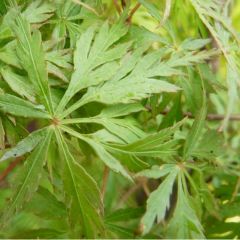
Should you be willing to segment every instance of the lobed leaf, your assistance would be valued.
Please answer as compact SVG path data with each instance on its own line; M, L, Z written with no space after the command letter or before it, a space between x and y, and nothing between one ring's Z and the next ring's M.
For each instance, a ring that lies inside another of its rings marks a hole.
M86 171L80 164L76 162L70 152L66 142L60 130L56 129L55 132L59 148L59 150L64 161L64 167L62 171L62 178L64 186L64 190L66 194L66 202L70 216L70 221L73 226L81 220L81 224L84 235L84 237L91 238L96 237L98 233L103 234L104 232L104 228L101 215L103 208L99 189L95 181Z
M31 133L25 138L24 139L17 143L17 145L6 152L4 154L0 159L0 162L6 160L10 158L15 158L23 155L30 152L39 144L41 140L45 137L47 130L48 129L44 128L39 130L38 130Z
M35 105L27 101L15 96L8 94L1 94L0 92L0 110L6 113L9 113L16 116L26 117L35 118L39 118L50 119L51 116L45 111L44 110L44 106L40 105Z
M22 66L28 74L30 80L34 86L42 103L44 104L47 110L51 114L53 113L53 109L51 99L51 95L48 80L48 75L47 70L44 53L42 45L41 34L39 31L35 31L31 35L30 26L27 20L20 16L16 17L16 23L12 27L18 40L17 49L17 54Z
M51 141L52 133L53 133L51 129L48 129L45 133L44 139L43 140L38 147L35 148L35 149L27 159L24 165L18 173L16 181L17 185L9 203L2 216L1 221L2 225L7 225L11 219L15 212L22 208L23 204L32 197L33 193L37 190L42 173L43 167L47 158L48 150Z
M149 232L154 222L155 218L157 218L157 223L161 222L164 218L167 210L169 209L170 205L170 198L172 191L173 185L175 181L177 175L179 171L179 169L176 165L170 172L168 175L156 190L151 193L147 201L147 209L141 221L143 225L143 234L145 234ZM161 170L159 167L159 172L161 172Z

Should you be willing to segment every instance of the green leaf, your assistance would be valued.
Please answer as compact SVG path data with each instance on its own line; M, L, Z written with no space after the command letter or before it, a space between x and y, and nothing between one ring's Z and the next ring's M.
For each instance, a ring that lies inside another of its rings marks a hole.
M108 23L104 23L95 37L95 28L91 27L85 32L81 36L77 42L76 49L74 56L74 66L75 70L72 76L70 83L66 92L59 105L57 110L58 112L62 111L70 99L79 91L84 88L95 85L107 80L115 73L117 69L117 65L113 61L122 57L126 52L129 47L129 43L118 45L109 49L109 48L127 32L127 27L120 21L120 23L113 25L110 29Z
M117 159L116 159L107 151L105 149L101 144L95 141L90 138L86 137L79 133L65 126L61 126L61 129L66 132L67 132L73 136L74 136L84 141L90 145L94 150L99 157L109 168L118 173L120 173L124 176L131 181L132 181L132 179Z
M211 42L211 39L188 39L184 40L181 44L180 47L185 50L192 50L190 51L197 50L203 48L203 47Z
M145 214L142 219L143 229L143 234L145 234L149 232L154 222L155 218L157 218L157 223L161 222L164 218L167 210L169 209L170 205L170 198L175 180L177 175L179 171L179 167L175 166L164 180L157 189L151 193L147 201L147 209ZM161 170L159 167L159 172L161 172Z
M238 90L238 84L237 80L239 79L240 74L233 69L233 66L232 66L228 64L227 67L227 81L229 86L228 93L228 100L226 114L222 125L220 129L221 130L223 130L227 125L231 114L234 110L234 108L239 99Z
M25 164L22 167L19 172L16 180L17 186L15 186L14 193L3 214L1 220L2 225L7 224L15 212L22 208L23 204L30 199L38 187L44 165L47 157L48 149L50 144L51 138L53 132L52 129L48 129L45 133L46 134L43 140L40 144L31 154L26 160Z
M45 21L52 16L55 9L54 5L49 2L44 1L40 0L36 0L36 1L31 2L27 7L22 14L25 17L28 22L36 24L37 23L41 23Z
M8 65L13 66L17 68L21 68L21 65L19 59L17 57L16 48L15 50L16 42L14 41L7 43L3 48L0 49L0 60Z
M62 170L62 178L64 186L64 190L66 195L66 203L69 209L68 210L71 218L70 219L72 225L78 224L80 219L82 228L83 236L88 238L92 238L96 237L98 233L103 235L104 229L102 219L102 213L103 209L102 202L99 189L95 181L86 171L80 164L76 162L70 152L66 142L60 130L56 129L55 132L59 148L59 150L64 161L64 166Z
M187 193L184 192L183 187L183 176L181 172L178 176L178 191L177 204L172 218L169 224L167 235L169 238L184 239L191 239L193 238L204 239L205 237L203 233L203 229L200 222L199 221L197 216L190 203L189 197L188 197Z
M127 143L130 143L135 141L142 137L146 136L146 134L137 126L136 122L132 119L120 119L112 118L100 117L103 115L98 115L98 116L90 118L78 118L62 120L61 122L64 124L68 124L87 123L95 123L103 125L108 131L118 137L120 141L122 140Z
M142 207L137 207L139 208L129 208L119 209L117 210L105 217L105 221L110 223L117 222L125 222L127 218L128 219L135 219L140 218L144 210Z
M161 13L160 15L160 10L152 3L148 2L150 1L142 0L138 0L138 2L142 4L148 11L151 15L152 16L158 20L160 22L162 18Z
M160 166L153 165L151 169L147 169L140 172L135 176L144 176L148 178L158 179L165 176L169 174L175 169L176 165L174 164L165 164Z
M161 61L161 58L167 54L167 51L165 49L161 49L153 53L146 54L145 56L141 56L147 47L136 50L128 60L129 64L123 64L117 73L112 78L100 85L95 87L89 87L87 92L80 100L76 102L65 111L65 112L59 116L63 118L78 108L89 102L93 102L95 101L104 103L108 104L131 103L135 102L144 98L146 98L155 93L170 92L176 92L181 89L175 85L168 82L164 79L157 79L161 76L169 76L182 73L169 66L169 64Z
M113 118L128 115L131 113L139 112L145 110L145 109L141 104L137 103L132 103L134 104L121 104L105 107L107 108L104 108L98 116L98 117L103 118Z
M195 149L192 153L192 155L201 159L207 159L211 160L224 154L224 146L223 137L220 133L215 130L208 130L208 131L204 133L201 139Z
M224 4L217 1L190 0L191 3L199 17L203 23L209 31L216 42L219 48L222 52L228 64L228 78L227 76L229 90L228 91L229 99L227 109L227 113L224 121L220 129L221 130L225 129L229 120L229 116L233 110L233 106L234 106L238 99L237 90L237 86L239 85L239 81L240 71L238 62L239 60L239 56L236 56L235 51L228 51L235 46L235 40L238 44L237 48L239 47L240 39L237 33L233 27L231 19L228 15L230 15L228 10L229 6L229 3Z
M56 197L50 192L46 189L40 186L38 190L32 198L28 205L26 207L26 211L32 212L32 213L45 219L51 219L49 220L55 219L59 219L60 221L64 220L61 218L67 218L67 213L65 205L62 202L58 201Z
M2 70L1 68L1 73L4 79L8 84L13 91L23 97L25 97L32 102L36 101L35 100L35 96L34 89L31 83L24 77L14 73L10 68L3 68Z
M127 77L119 81L110 81L106 82L103 86L96 88L91 88L88 92L83 98L92 98L91 101L96 101L108 104L129 103L149 97L151 94L165 92L176 92L180 89L178 87L165 81L148 78L147 79L139 76L140 77L131 77L133 78ZM115 90L118 89L118 91Z
M107 118L99 119L97 118L96 117L95 122L100 124L104 126L108 131L115 135L119 138L123 140L124 142L129 143L136 141L141 137L145 136L145 133L134 124L134 121L131 121L131 119L115 119Z
M187 159L192 153L195 149L199 141L199 137L200 138L204 127L206 115L207 115L206 92L205 94L205 90L204 85L202 82L202 86L203 90L202 91L203 95L202 104L201 108L196 117L189 133L188 134L184 147L184 159Z
M15 96L8 94L1 94L0 92L0 109L2 112L9 113L16 116L28 117L37 118L41 118L50 119L51 117L48 113L44 111L44 106L42 105L35 105L27 101Z
M122 151L140 156L164 157L169 157L175 155L177 152L177 148L178 140L172 140L172 139L171 135L183 124L184 120L179 122L174 126L166 129L165 129L157 133L152 134L142 138L132 143L125 145L111 145L112 148L118 149Z
M48 83L48 76L44 53L42 45L41 34L39 31L34 31L32 35L30 29L30 25L23 17L19 16L16 19L16 23L12 27L18 40L17 49L17 54L22 66L27 72L30 80L33 84L36 90L41 101L45 106L48 111L52 114L53 110L51 99L50 89Z
M38 130L31 133L25 138L19 142L18 143L17 145L6 152L4 154L0 159L0 161L3 161L10 158L15 158L23 155L32 151L46 135L46 133L47 129L45 128Z

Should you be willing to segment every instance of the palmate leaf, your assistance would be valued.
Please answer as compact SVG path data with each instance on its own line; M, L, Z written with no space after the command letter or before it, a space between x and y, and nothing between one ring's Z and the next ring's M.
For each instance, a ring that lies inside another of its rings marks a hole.
M28 117L33 118L40 118L49 119L51 116L45 111L44 110L44 106L42 105L35 105L28 101L22 99L13 95L0 93L0 109L2 112L9 113L16 116Z
M43 140L39 146L35 149L27 159L24 165L18 173L16 181L17 185L11 198L10 202L6 208L2 216L1 221L2 224L7 224L11 218L14 213L23 207L24 202L30 199L33 193L37 190L40 178L41 178L42 170L46 160L49 146L51 141L52 134L53 132L51 128L50 128L45 131L45 136Z
M129 47L129 44L118 45L115 47L110 48L113 44L123 36L127 31L127 29L123 22L118 22L120 23L114 25L109 29L108 23L103 24L99 31L95 37L95 30L92 26L84 33L82 34L77 43L76 48L74 55L74 66L75 70L73 74L69 85L67 90L58 107L57 112L62 111L68 102L76 93L82 89L90 86L99 84L100 82L105 80L105 76L102 74L103 70L111 70L111 68L116 69L116 65L113 61L122 57L126 52ZM91 74L95 75L94 78L90 78Z
M89 87L87 92L80 100L76 102L60 115L60 118L63 118L86 103L95 101L107 104L131 103L147 97L154 93L171 92L176 92L180 90L180 88L166 81L163 77L167 77L177 75L181 75L183 72L176 68L197 64L195 63L201 63L216 55L217 51L216 50L206 51L186 51L172 52L163 48L143 56L143 54L147 49L147 47L142 47L134 51L128 59L123 59L119 68L115 75L111 78L107 77L102 79L102 85L100 81L93 81L86 76L85 81L78 81L78 84L82 86ZM67 90L65 95L67 95L70 90ZM128 62L128 64L124 64L124 60ZM76 82L73 86L77 86L77 79ZM75 62L75 64L80 64L80 62ZM163 60L163 58L167 58L167 60ZM91 35L89 32L87 36Z
M16 18L16 22L12 26L15 33L18 41L17 48L17 54L22 66L28 74L29 78L36 90L40 99L41 103L45 105L46 109L52 114L53 110L50 91L48 83L48 76L44 53L42 45L41 34L39 31L35 31L32 35L30 29L30 24L20 15Z
M155 218L157 218L157 223L161 222L164 218L167 210L169 209L170 205L170 198L175 180L180 169L177 165L171 165L170 169L170 164L168 168L168 175L160 185L155 191L151 193L147 201L147 208L146 212L141 221L143 225L143 234L144 234L148 233L153 225ZM158 172L161 174L161 173L165 166L164 167L164 164L162 168L158 168ZM137 175L141 176L145 176L144 171L141 173ZM148 176L151 177L151 170L148 171ZM164 174L166 174L166 171L164 171Z
M83 234L84 235L80 237L95 238L100 233L102 236L104 233L104 228L101 215L103 208L101 200L100 192L97 185L95 181L85 170L80 164L76 162L71 154L62 134L57 128L55 132L60 152L64 162L64 167L62 173L62 179L64 184L64 188L66 196L66 204L67 204L70 217L70 224L74 226L79 223L80 219Z
M92 98L91 101L98 101L104 103L110 103L114 104L121 103L130 103L147 97L154 93L169 92L178 92L179 88L165 81L148 78L147 79L139 76L140 77L131 77L133 78L128 77L119 81L110 81L106 83L102 86L97 88L90 88L88 92L84 97L85 99ZM115 90L118 89L118 91Z
M161 63L161 58L169 52L164 49L161 49L153 53L150 53L144 56L141 55L146 51L147 47L142 47L133 52L133 54L127 59L124 61L128 60L128 64L122 63L120 67L118 72L111 78L95 87L89 87L87 93L78 101L71 106L62 114L59 116L62 118L66 116L86 103L95 101L104 103L109 104L130 103L135 102L141 99L146 98L152 94L156 93L169 92L177 92L180 88L168 82L164 79L159 80L158 77L175 75L182 73L177 70L173 68L168 66L168 64Z
M54 22L55 26L52 34L54 39L59 39L63 38L64 40L56 45L57 49L63 48L67 40L66 37L69 36L70 40L70 47L74 49L77 39L78 41L79 36L86 28L95 24L99 19L96 15L96 11L87 3L79 0L75 1L70 0L64 1L66 0L58 0L54 2L56 7L55 16L52 22ZM84 23L80 25L78 20L84 20ZM61 21L63 17L66 21ZM86 12L84 8L88 8Z

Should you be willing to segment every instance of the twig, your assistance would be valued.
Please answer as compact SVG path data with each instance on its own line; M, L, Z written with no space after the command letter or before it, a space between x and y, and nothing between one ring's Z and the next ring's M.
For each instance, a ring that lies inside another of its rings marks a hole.
M4 180L15 167L23 160L23 157L17 157L14 161L10 163L8 167L1 173L0 178L0 182Z
M166 0L165 3L165 8L164 12L163 17L158 27L156 28L158 28L164 25L170 14L171 8L172 0Z
M138 181L136 185L135 185L129 189L125 193L121 198L117 206L118 207L120 207L122 203L123 203L134 193L139 189L142 188L144 192L147 195L145 196L149 196L151 192L147 184L147 182L148 182L146 178L141 177L136 180Z
M133 16L134 14L138 9L141 5L140 3L137 3L133 9L131 10L127 19L127 23L129 23L130 25Z
M232 203L235 199L238 193L240 186L240 177L238 177L234 191L232 195L231 201Z
M93 8L87 4L79 0L73 0L71 1L79 5L80 5L88 10L92 12L96 15L99 16L99 13Z
M105 166L103 174L103 179L101 191L102 200L104 200L105 193L106 191L107 183L109 175L110 170L109 169L107 166Z
M139 180L142 184L142 185L144 192L145 193L148 198L150 194L149 186L148 188L148 182L146 178L142 178Z
M117 0L113 0L113 3L116 9L120 16L121 12L121 8L118 3Z
M119 208L122 204L123 203L134 193L139 189L142 187L142 182L140 182L138 183L132 187L126 192L125 193L121 198L119 201L117 205L117 208Z
M122 9L124 9L126 6L126 1L125 0L121 0Z

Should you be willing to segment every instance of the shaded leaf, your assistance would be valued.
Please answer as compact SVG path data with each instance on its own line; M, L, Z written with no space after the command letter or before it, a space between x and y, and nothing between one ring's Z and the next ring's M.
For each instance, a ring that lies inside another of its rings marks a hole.
M101 214L102 210L102 203L99 189L95 181L86 171L80 164L75 161L60 131L56 130L55 132L60 152L62 157L64 161L64 168L62 172L62 178L66 195L66 202L68 206L68 210L70 215L71 225L75 226L74 225L80 221L84 235L89 238L92 238L98 234L98 233L103 234L104 230Z
M44 110L44 106L42 105L35 105L27 101L15 96L8 94L1 94L0 92L0 110L6 113L8 113L12 114L16 116L28 117L37 118L42 118L49 119L50 117L50 115L46 112Z

